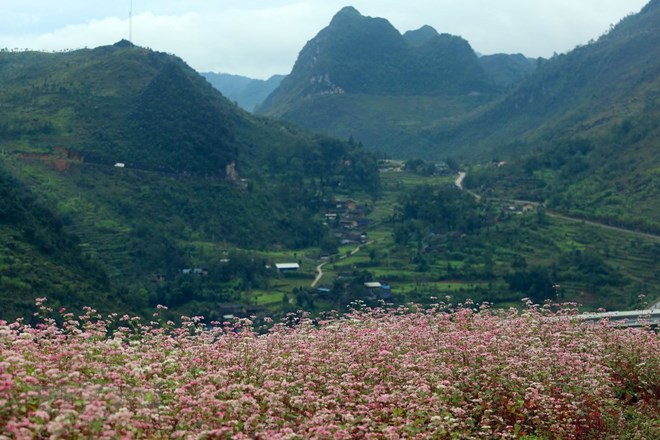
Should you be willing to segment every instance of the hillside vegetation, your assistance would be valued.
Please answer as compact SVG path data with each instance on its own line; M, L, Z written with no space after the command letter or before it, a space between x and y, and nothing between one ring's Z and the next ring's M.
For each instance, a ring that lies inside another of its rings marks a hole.
M481 198L459 191L453 182L460 166L454 158L378 162L354 136L346 142L303 131L289 123L252 115L227 100L204 79L176 57L136 47L124 41L108 47L62 53L0 52L0 142L6 212L25 213L3 219L0 280L7 289L2 318L24 316L25 307L36 297L52 293L54 305L145 312L159 303L169 307L171 316L204 315L213 321L225 316L284 315L294 310L346 310L351 301L430 304L439 295L488 301L504 307L518 303L520 299L577 301L586 309L624 309L644 307L658 298L658 236L612 230L574 220L584 218L651 232L657 231L658 207L655 76L626 70L630 66L651 69L657 65L646 42L656 37L657 1L597 41L572 53L549 60L505 95L488 79L480 83L494 94L465 93L466 83L454 83L454 70L436 85L420 81L428 96L407 96L404 83L389 91L350 73L351 63L344 65L348 89L333 89L325 79L305 83L314 99L293 100L306 120L323 125L323 108L332 109L334 120L396 143L402 155L411 144L410 131L436 141L435 155L453 142L473 146L454 153L489 160L470 167L465 181ZM348 44L334 28L351 31L406 58L411 66L390 65L399 74L427 57L417 58L429 46L472 63L476 58L464 41L424 28L401 36L386 20L366 18L351 8L342 10L314 44L337 51ZM611 111L610 119L563 131L558 122L581 104L565 100L586 88L590 89L594 118ZM633 57L622 66L594 65L599 57L625 53ZM575 75L588 68L595 78L582 88L574 79L560 76L563 66ZM427 129L414 116L418 110L453 129ZM312 72L316 62L329 67L333 60L300 56L301 72ZM507 63L526 64L522 59L495 57L490 70L503 72ZM296 273L279 271L278 263L296 263ZM611 75L620 75L619 88L606 89ZM499 128L513 137L509 143L497 141ZM474 70L474 85L486 77ZM536 125L523 133L515 133L533 121ZM471 117L455 117L456 107ZM626 108L620 88L628 91ZM390 109L407 114L400 120ZM389 39L375 38L385 31Z
M37 200L31 192L4 171L0 171L0 263L0 301L2 312L0 316L7 317L28 316L33 307L34 296L29 293L47 292L54 306L61 304L80 304L86 300L95 307L107 310L111 304L115 307L121 307L122 303L109 296L109 282L105 273L99 266L83 255L78 246L77 237L65 232L63 224L57 215Z
M346 139L352 136L366 145L369 149L398 156L415 154L432 145L419 136L420 129L438 119L438 112L443 113L440 120L452 120L467 113L497 95L498 91L523 77L535 64L509 62L507 54L483 63L464 38L440 33L428 26L401 35L386 19L363 16L352 7L346 7L337 13L328 26L322 30L302 49L292 70L273 93L257 108L258 112L288 120L307 128Z
M322 227L319 206L332 200L336 190L378 192L379 183L375 159L357 146L310 134L291 126L253 116L231 103L178 58L121 42L113 46L64 53L0 52L0 100L2 162L7 174L39 203L23 206L35 219L37 206L43 206L60 229L45 226L47 241L65 240L70 234L73 245L52 251L61 259L66 252L79 252L81 261L90 261L107 280L101 290L111 292L115 307L138 310L161 301L179 305L200 302L193 314L222 302L240 301L239 292L259 285L264 266L260 260L241 266L218 267L221 254L206 253L205 246L213 242L224 253L239 247L247 250L278 246L288 249L315 246L327 239L328 231ZM81 264L74 261L73 275L15 273L18 261L1 274L7 284L14 278L24 284L10 292L14 302L30 302L52 283L69 283L57 289L67 304L98 304L92 300L79 301L91 292L87 285L94 285L95 272L75 269ZM29 250L18 262L40 257L24 233L15 238ZM213 267L213 277L183 276L196 268L206 273ZM18 309L7 307L2 310L4 318L19 316ZM28 227L16 218L11 227ZM8 259L18 252L4 247ZM242 275L246 284L236 285ZM69 270L66 264L56 270Z
M546 202L549 207L578 216L649 231L660 232L660 173L660 149L658 145L660 110L660 3L652 0L639 14L626 17L606 35L594 42L548 61L503 100L453 133L439 130L432 135L440 146L445 138L446 147L466 157L496 158L501 159L515 154L518 159L512 166L482 170L471 183L486 192Z

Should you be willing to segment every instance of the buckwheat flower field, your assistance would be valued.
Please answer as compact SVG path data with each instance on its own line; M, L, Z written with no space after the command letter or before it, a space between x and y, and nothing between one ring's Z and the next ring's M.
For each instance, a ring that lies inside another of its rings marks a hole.
M30 326L21 322L0 322L0 438L225 438L292 439L515 438L542 439L660 438L660 341L657 333L648 329L622 329L581 323L571 317L572 310L548 306L504 311L466 305L450 310L445 305L430 309L401 308L364 309L320 320L303 317L261 330L245 319L230 323L202 324L201 318L185 318L179 326L161 319L157 311L151 323L126 316L102 316L89 308L83 317L64 312L53 318L45 304L40 304L40 324Z

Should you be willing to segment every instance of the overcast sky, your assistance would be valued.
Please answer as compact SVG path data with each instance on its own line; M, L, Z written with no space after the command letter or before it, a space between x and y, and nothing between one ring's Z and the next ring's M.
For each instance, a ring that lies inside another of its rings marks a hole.
M554 52L562 53L601 35L625 16L642 8L648 0L310 0L132 0L0 0L0 47L43 50L74 49L112 44L129 36L129 11L132 3L132 40L137 45L178 55L196 70L230 73L265 79L275 73L289 73L303 45L329 23L333 15L345 5L355 6L363 15L387 18L401 33L429 24L440 32L463 36L480 53L522 53L530 57L550 57Z

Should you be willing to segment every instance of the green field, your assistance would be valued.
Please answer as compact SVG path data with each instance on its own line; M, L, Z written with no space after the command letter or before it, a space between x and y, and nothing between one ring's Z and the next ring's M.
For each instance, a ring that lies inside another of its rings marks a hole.
M319 285L332 286L338 277L349 277L365 271L375 280L390 284L397 301L431 301L431 297L444 297L448 295L459 301L471 298L477 301L486 300L507 306L518 303L525 295L520 292L512 292L506 278L517 264L529 268L538 267L548 271L556 288L557 300L578 302L586 309L592 310L602 307L610 310L642 307L653 299L660 297L660 277L658 269L660 260L660 241L634 234L615 231L579 222L544 216L532 211L522 214L502 215L497 224L470 236L450 242L445 236L437 240L443 242L434 250L430 244L423 254L428 264L422 268L415 261L418 252L413 244L402 246L393 241L393 226L391 219L401 192L419 185L451 185L454 178L428 178L404 172L381 172L383 192L382 197L375 203L371 216L377 222L367 230L370 242L353 255L347 255L351 246L341 248L339 254L323 267L324 275ZM638 298L642 294L648 296L643 301Z

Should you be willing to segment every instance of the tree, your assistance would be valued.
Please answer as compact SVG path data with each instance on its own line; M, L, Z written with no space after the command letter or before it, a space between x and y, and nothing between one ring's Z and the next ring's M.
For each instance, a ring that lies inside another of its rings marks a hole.
M536 303L541 303L547 299L553 299L557 296L554 284L549 277L547 269L542 267L534 267L526 271L517 271L511 274L506 275L505 278L512 290L528 295L526 296Z

